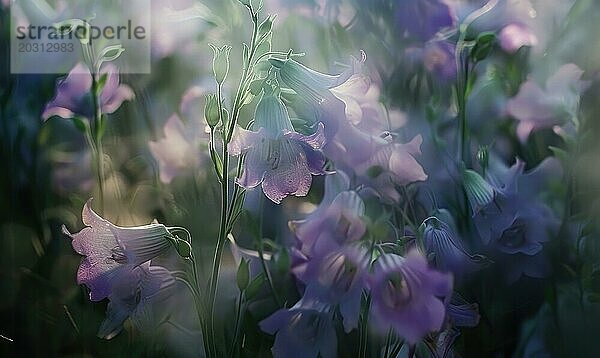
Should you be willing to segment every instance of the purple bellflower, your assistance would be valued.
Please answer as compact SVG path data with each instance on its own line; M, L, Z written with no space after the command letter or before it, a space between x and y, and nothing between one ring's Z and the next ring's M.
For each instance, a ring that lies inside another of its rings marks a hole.
M438 272L428 267L427 260L417 250L412 250L404 257L393 254L382 255L376 262L374 272L370 281L370 286L372 298L372 317L374 325L382 332L386 332L391 328L409 343L414 344L420 341L427 333L440 330L444 322L446 308L443 299L451 296L453 283L452 275Z
M494 252L492 259L497 262L506 261L506 277L510 283L515 281L523 274L533 277L542 277L547 273L542 254L543 243L549 240L551 233L557 231L559 223L551 209L539 200L538 195L550 177L560 178L562 171L556 159L552 158L547 158L535 169L527 173L523 174L525 163L519 160L511 167L507 168L503 163L497 162L490 166L488 173L488 180L494 187L497 193L494 201L483 208L474 216L474 223L484 244L489 245Z
M257 106L255 114L255 120L251 130L246 130L239 127L229 145L230 153L235 156L246 153L245 163L242 174L236 181L239 185L249 189L261 185L264 193L270 200L279 204L287 195L304 196L309 192L312 181L311 175L322 175L327 173L324 169L325 158L320 149L324 146L325 140L322 123L318 125L315 133L311 135L304 135L294 131L286 107L275 93L265 93Z
M71 238L73 249L79 254L84 256L77 272L77 284L85 284L90 290L90 300L99 301L111 295L115 286L119 281L120 275L133 269L168 251L171 246L169 239L170 233L164 225L156 223L134 227L119 227L102 218L91 209L91 199L84 205L82 213L82 221L87 226L78 233L72 234L63 225L63 232Z
M66 78L59 80L57 84L55 97L51 101L47 103L42 115L43 120L46 120L53 116L58 116L64 118L72 118L76 116L82 116L90 119L94 116L90 92L92 85L92 78L88 68L83 63L78 63L69 73ZM110 114L116 111L124 101L133 99L134 94L131 88L126 85L120 84L118 70L113 64L105 64L100 71L100 76L106 76L106 80L99 97L102 113Z
M332 358L337 356L337 338L332 317L333 313L329 310L329 306L317 301L302 299L290 309L280 309L259 323L261 329L268 334L276 335L274 345L271 350L274 357L289 357L293 358L314 357Z
M454 26L455 22L455 15L450 6L442 0L400 0L396 1L395 18L395 23L400 35L410 37L423 42L430 39L442 29Z
M460 277L469 272L475 270L480 262L480 256L469 254L453 227L435 217L430 217L423 222L423 242L429 259L438 270L445 272L452 272L456 277Z
M336 248L351 243L355 243L363 237L366 231L366 223L361 219L364 215L365 207L363 202L356 192L352 191L344 191L337 195L331 203L324 203L316 209L316 215L311 214L306 220L294 221L290 222L290 226L293 230L300 243L302 252L309 256L321 252L326 252L333 247Z
M153 312L154 305L158 304L168 297L170 289L174 287L176 281L168 270L159 266L151 266L149 262L120 271L116 276L112 291L108 297L110 301L107 307L106 316L99 329L98 336L105 339L111 339L122 330L124 321L129 318L136 329L142 332L151 328L154 323Z

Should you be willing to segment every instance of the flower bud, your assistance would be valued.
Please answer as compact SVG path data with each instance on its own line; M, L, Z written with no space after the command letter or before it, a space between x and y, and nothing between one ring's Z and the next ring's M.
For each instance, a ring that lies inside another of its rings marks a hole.
M219 112L219 108L217 96L214 94L210 94L206 96L204 113L207 124L212 128L218 125L220 119Z
M242 259L238 268L236 278L238 288L240 291L244 291L248 286L250 282L250 278L249 263L246 259Z
M229 69L229 55L231 50L231 46L225 45L218 49L215 45L210 45L214 52L213 65L213 70L216 82L220 85L222 84L227 76Z
M494 188L487 182L476 172L469 169L463 170L463 185L474 216L482 208L486 206L494 200Z
M484 174L487 169L489 164L489 147L487 146L481 146L478 150L477 154L476 155L477 160L479 163L484 172Z

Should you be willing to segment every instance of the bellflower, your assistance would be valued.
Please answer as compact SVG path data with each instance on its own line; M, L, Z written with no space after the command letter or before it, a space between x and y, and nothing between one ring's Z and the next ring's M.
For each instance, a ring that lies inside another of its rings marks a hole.
M511 282L517 279L523 274L534 277L544 277L545 265L541 262L542 256L543 243L549 240L551 233L557 231L559 223L552 210L540 201L538 197L540 189L550 177L561 177L561 167L554 158L548 158L532 171L524 174L524 163L518 160L510 169L496 161L489 169L488 180L493 183L498 193L494 201L480 210L473 220L479 234L484 244L489 245L495 252L494 261L503 260L507 262L507 277Z
M418 134L408 143L385 142L382 138L380 143L376 146L374 151L370 153L370 157L365 161L356 165L355 169L359 182L373 188L384 200L396 202L400 199L400 195L397 190L397 186L404 186L414 182L423 181L427 179L427 175L415 157L421 154L420 149L422 141L422 137Z
M155 223L136 227L119 227L102 218L91 209L91 199L84 205L82 213L82 221L87 226L78 233L72 234L63 225L63 232L72 239L72 247L79 254L84 256L78 269L77 278L78 284L85 284L90 290L90 300L95 301L100 301L111 294L122 273L140 265L164 253L172 246L167 238L170 234L164 225Z
M454 26L455 22L455 16L451 8L442 0L400 0L396 2L395 15L395 24L400 35L411 37L417 40L426 41L430 39L441 30L445 28Z
M324 169L325 159L320 150L325 142L322 124L319 124L315 133L311 135L304 135L294 131L286 107L274 93L265 93L256 108L255 119L252 130L245 130L238 127L233 139L229 144L230 153L235 156L246 153L245 163L241 177L236 179L237 183L246 188L252 188L261 184L264 194L275 203L281 203L282 199L289 195L304 196L308 193L312 180L311 175L322 175L327 173Z
M436 268L441 271L447 272L451 272L460 277L464 274L475 269L478 263L478 257L474 255L469 254L454 229L448 224L434 217L430 217L424 223L423 239L426 252L431 258Z
M148 142L150 151L159 164L159 170L160 180L164 183L170 183L174 177L178 176L183 171L190 168L195 169L200 168L205 161L205 156L200 148L201 144L208 142L205 129L206 123L200 118L199 103L203 97L204 91L201 87L192 87L183 95L179 111L184 118L183 119L177 114L173 114L166 122L163 128L164 137L155 141Z
M150 329L149 325L153 324L152 313L153 306L165 299L170 289L174 287L175 279L167 269L159 266L150 266L150 262L147 262L138 266L129 268L121 271L116 275L112 291L108 297L110 302L107 307L106 316L99 329L98 336L105 339L110 339L117 335L123 328L123 322L129 317L134 327L142 332L146 329Z
M278 78L301 97L310 99L318 103L324 102L328 90L339 86L348 80L356 71L354 66L358 64L357 62L347 70L337 75L331 75L322 73L311 69L292 59L283 60L275 59L269 59L272 66L278 69Z
M274 357L315 357L332 358L337 356L337 338L333 323L333 313L329 310L327 305L317 301L302 299L290 309L280 309L259 323L260 328L265 332L272 335L276 335L274 345L271 350Z
M565 64L559 68L557 72L547 79L544 90L531 78L522 84L516 96L508 100L506 109L508 114L518 121L517 130L517 135L521 142L525 142L531 133L536 130L563 125L574 115L578 107L580 95L587 89L589 82L580 80L584 72L574 64Z
M363 202L356 192L352 191L344 191L337 195L331 203L325 203L316 210L317 215L310 215L306 220L292 221L290 224L301 245L301 251L310 256L319 252L326 252L333 247L338 247L361 240L366 231L366 225L362 218L364 215L365 207Z
M517 52L522 47L526 46L531 47L537 45L538 39L529 27L521 23L513 23L503 27L498 36L500 47L508 53L513 54Z
M440 330L444 321L446 308L441 298L449 297L452 291L452 275L438 272L429 268L426 259L418 251L412 250L404 257L393 254L386 254L377 260L370 284L372 299L371 315L375 327L384 332L392 329L409 343L414 344L421 340L427 333Z
M369 255L365 250L357 246L347 246L340 248L332 248L331 250L319 252L308 260L305 271L296 276L307 285L304 294L304 298L312 298L331 305L338 305L343 319L344 330L348 332L357 327L360 309L361 298L363 290L366 286L367 271L369 262Z
M43 120L46 120L53 116L58 116L64 118L72 118L76 116L82 116L90 119L94 116L91 96L92 78L88 68L83 63L78 63L69 73L66 78L59 80L57 84L55 97L49 102L46 105L42 115ZM119 78L118 69L114 65L109 63L104 65L100 72L100 76L106 76L106 80L99 97L99 104L103 113L108 114L115 112L121 105L124 101L133 99L134 93L130 87L119 83Z

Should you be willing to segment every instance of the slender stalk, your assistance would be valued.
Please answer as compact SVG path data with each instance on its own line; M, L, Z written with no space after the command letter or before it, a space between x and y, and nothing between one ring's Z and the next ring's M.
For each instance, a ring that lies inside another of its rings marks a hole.
M263 241L263 224L264 202L264 197L261 196L259 200L259 229L258 246L258 251L262 269L264 274L267 279L272 295L276 303L280 307L284 307L275 288L273 282L272 277L264 259L264 252Z
M360 335L359 352L359 357L363 358L366 357L367 352L368 334L368 318L371 300L370 294L367 294L367 298L366 298L364 307L363 308L363 313L361 319Z
M232 110L232 116L229 123L224 123L222 115L222 87L219 83L217 87L217 98L221 120L223 124L223 148L222 152L223 170L221 185L221 211L219 233L212 266L209 291L208 316L210 332L207 336L209 340L209 356L217 356L216 338L215 329L215 319L214 314L219 274L224 245L230 230L231 211L228 210L229 202L229 157L228 146L239 117L243 96L246 92L247 88L248 77L251 72L251 65L256 49L256 41L258 26L258 16L249 8L252 18L253 30L250 54L248 59L248 63L244 64L244 69L235 98Z
M91 138L94 144L92 149L94 153L97 179L98 183L99 197L100 212L104 214L104 155L102 145L102 111L99 97L99 93L97 73L91 71L92 81L92 88L91 86L94 115L94 120L90 127L91 127L92 133Z
M215 330L215 321L214 313L219 273L224 245L227 235L228 196L229 186L229 160L228 143L224 138L222 153L223 169L221 185L221 208L219 234L212 267L209 292L209 313L208 311L210 331L209 335L210 339L210 348L215 357L217 353ZM222 117L222 85L217 85L217 99L219 106L219 113Z
M238 343L239 335L242 322L243 318L243 304L244 294L243 296L244 291L241 291L238 298L238 304L236 318L234 333L234 337L232 345L232 352L231 357L234 357L239 355L237 353L238 347L237 348Z

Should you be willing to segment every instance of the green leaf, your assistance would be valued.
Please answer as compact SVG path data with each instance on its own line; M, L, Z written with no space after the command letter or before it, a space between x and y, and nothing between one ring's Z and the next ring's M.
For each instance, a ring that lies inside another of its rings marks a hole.
M483 32L478 35L475 44L470 53L470 57L476 62L482 61L490 55L495 45L496 39L496 34L493 32Z
M242 258L242 259L238 268L237 273L237 277L236 275L238 290L243 291L248 287L250 279L249 265L248 261Z
M103 49L98 56L96 62L96 70L99 74L101 66L105 62L111 62L117 59L126 49L120 44L116 45L109 46Z
M253 279L252 279L250 283L245 290L245 292L247 299L251 299L256 295L263 284L265 280L264 275L265 274L261 273L258 275Z
M79 117L78 116L71 118L76 128L77 129L82 133L86 133L89 123L87 119L83 117Z

